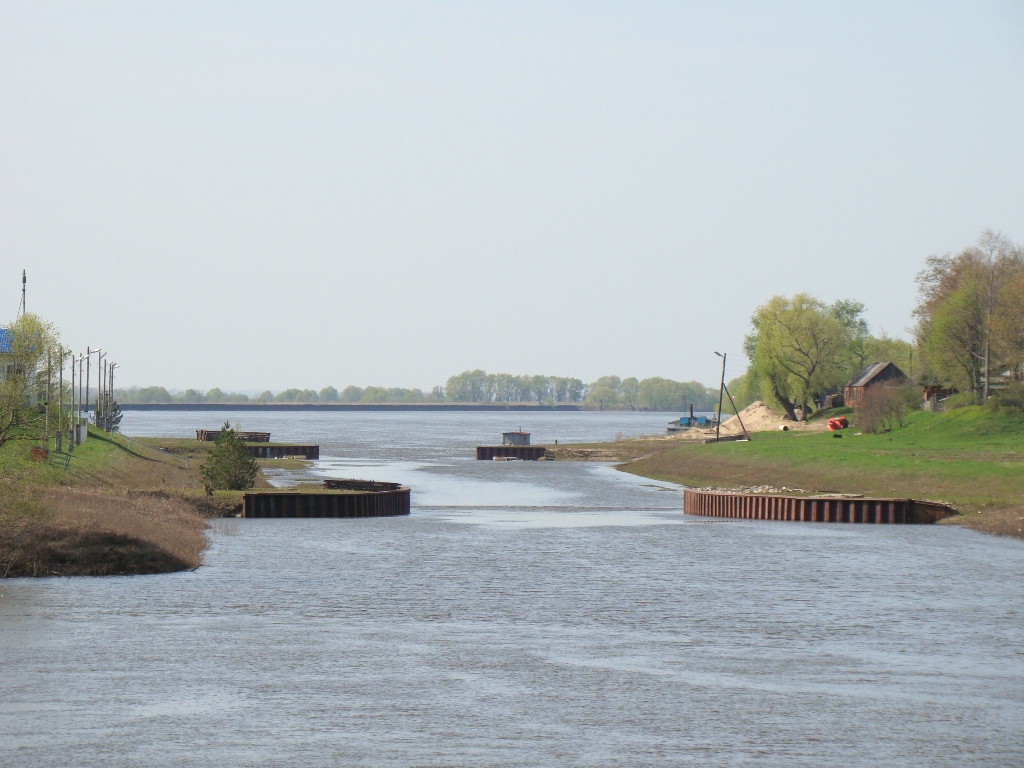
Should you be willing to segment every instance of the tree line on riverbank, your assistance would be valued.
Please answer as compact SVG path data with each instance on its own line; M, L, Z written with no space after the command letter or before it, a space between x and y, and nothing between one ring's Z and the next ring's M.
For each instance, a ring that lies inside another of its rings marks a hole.
M252 398L246 394L225 392L218 388L203 392L193 389L173 393L160 386L118 389L114 395L118 402L128 404L179 403L189 404L269 403L520 403L575 404L599 410L620 409L656 411L679 411L692 406L697 410L711 410L717 403L717 391L696 381L680 382L658 377L644 379L604 376L588 384L578 378L532 375L492 374L479 369L456 374L428 392L418 389L350 385L339 391L331 385L320 389L287 389L275 394L268 390Z
M986 230L975 245L954 254L929 257L916 279L920 298L912 314L916 321L912 341L870 335L861 302L845 300L827 304L807 293L773 297L755 311L743 347L750 364L744 375L728 383L740 407L759 399L782 408L792 417L798 407L806 414L812 404L830 393L840 392L845 383L868 363L888 361L900 366L911 383L952 393L966 404L986 401L996 390L1014 400L1024 378L1024 249L1002 236Z
M911 340L871 334L864 316L864 304L850 299L827 303L807 293L773 297L755 310L743 347L750 365L745 373L728 384L740 407L760 399L794 416L798 408L805 414L826 395L843 390L842 385L869 362L893 361L913 383L953 392L969 402L986 399L992 389L1024 380L1024 250L1000 234L985 231L976 244L957 253L929 257L917 278L920 299L912 314L916 321ZM521 403L578 404L585 408L661 411L710 410L718 406L718 387L657 377L646 378L605 376L587 384L579 378L538 375L493 374L477 369L456 374L430 390L376 386L335 388L267 390L256 396L220 390L172 392L158 386L116 390L115 398L122 403L489 403Z

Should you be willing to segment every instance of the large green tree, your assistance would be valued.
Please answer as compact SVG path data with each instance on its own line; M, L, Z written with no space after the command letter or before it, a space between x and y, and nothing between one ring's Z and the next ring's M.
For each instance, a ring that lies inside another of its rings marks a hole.
M34 314L22 314L6 331L3 351L0 358L0 446L12 438L39 439L44 435L43 425L49 423L54 433L67 415L58 413L58 373L63 349L59 346L57 330L51 325ZM65 406L70 405L70 386L65 384Z
M925 379L984 395L992 378L1005 374L1020 379L1024 373L1024 251L997 233L985 231L976 246L967 248L955 255L933 256L927 259L925 269L918 275L919 303L914 313L917 318L916 333Z
M772 398L794 419L796 406L800 406L804 415L809 413L808 405L816 396L838 388L851 374L858 364L858 354L867 336L867 327L862 317L863 304L842 300L829 305L803 292L789 298L777 295L757 309L751 320L752 332L746 337L744 347L754 373L761 380L761 390L771 393Z

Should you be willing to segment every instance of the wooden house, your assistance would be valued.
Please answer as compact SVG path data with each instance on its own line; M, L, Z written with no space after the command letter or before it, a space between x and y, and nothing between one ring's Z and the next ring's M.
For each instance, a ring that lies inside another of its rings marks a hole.
M907 376L893 362L879 362L868 365L855 375L844 387L843 398L847 407L857 408L860 400L868 389L878 386L900 386L907 382Z

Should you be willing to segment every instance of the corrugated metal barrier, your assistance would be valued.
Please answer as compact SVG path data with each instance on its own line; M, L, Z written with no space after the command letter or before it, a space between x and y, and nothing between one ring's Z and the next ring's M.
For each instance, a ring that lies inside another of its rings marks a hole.
M492 460L497 457L506 458L513 458L533 461L538 460L545 455L545 448L541 446L526 446L505 445L501 446L476 446L476 460Z
M251 457L262 459L275 459L298 456L308 460L319 460L319 445L275 445L271 444L255 445L246 445Z
M243 498L243 518L356 518L406 515L410 514L410 489L405 486L393 491L344 493L338 492L310 493L280 492L266 492L246 493Z
M940 503L902 499L832 497L806 497L750 494L684 489L683 510L689 515L762 520L886 524L925 524L958 514L952 507Z

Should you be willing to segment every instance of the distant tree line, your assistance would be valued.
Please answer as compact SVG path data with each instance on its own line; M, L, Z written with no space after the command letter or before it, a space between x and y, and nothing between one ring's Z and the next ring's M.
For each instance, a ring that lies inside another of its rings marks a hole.
M986 230L976 244L955 254L929 257L917 280L919 295L913 341L871 334L860 302L845 299L828 304L808 294L773 297L755 310L743 347L750 364L746 372L728 384L740 408L759 398L795 417L799 408L806 417L813 405L829 394L842 391L842 386L869 362L893 362L916 384L941 387L978 401L1012 384L1024 383L1024 249L1001 236ZM116 397L121 403L224 403L247 402L305 403L518 403L577 404L590 409L624 409L654 411L711 410L718 406L718 390L696 382L680 382L657 377L644 379L604 376L588 384L577 378L536 375L491 374L479 369L456 374L427 393L419 389L349 386L340 391L332 387L264 392L255 397L213 389L205 393L192 389L173 394L161 386L117 390Z
M267 403L407 403L444 401L437 394L443 390L438 387L430 394L418 389L349 386L340 392L331 385L319 390L290 388L277 393L267 390L253 397L243 393L225 392L216 387L205 392L189 388L183 392L172 392L161 386L119 388L116 393L120 402L130 404L150 404L173 403L191 404Z
M600 410L621 409L655 411L681 411L692 405L697 410L711 410L717 403L717 391L697 382L679 382L657 377L640 380L634 377L621 379L617 376L605 376L587 385L581 379L536 375L491 374L481 370L472 370L450 377L443 386L435 386L429 393L418 389L348 386L340 391L330 385L318 391L310 389L287 389L275 394L268 390L255 397L214 388L204 393L194 389L173 393L160 386L119 389L116 393L119 402L127 404L181 403L185 404L274 403L469 403L517 403L578 404L585 408Z

